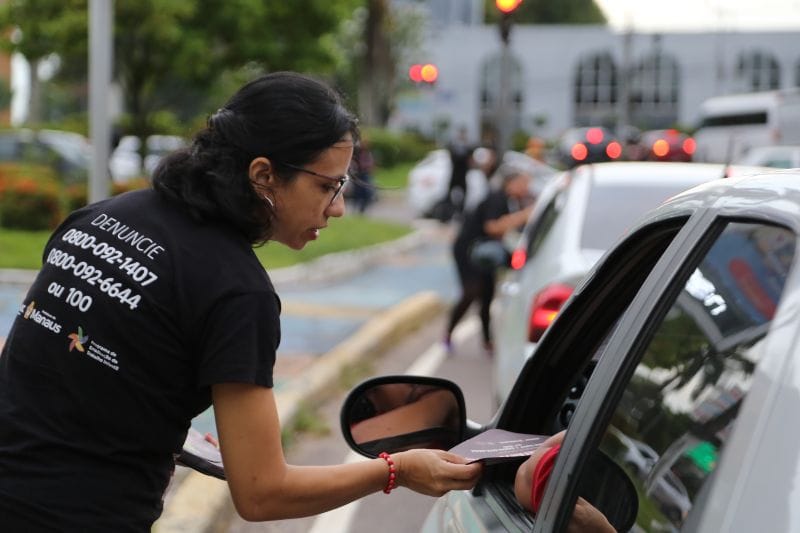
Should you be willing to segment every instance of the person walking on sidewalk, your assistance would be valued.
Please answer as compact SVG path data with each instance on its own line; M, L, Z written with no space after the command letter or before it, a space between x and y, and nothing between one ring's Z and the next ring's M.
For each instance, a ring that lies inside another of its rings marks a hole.
M502 180L502 187L491 192L474 210L467 213L453 245L453 255L461 288L460 298L450 311L449 323L444 338L444 346L448 353L452 352L451 336L456 326L466 313L474 301L479 301L480 305L479 315L481 320L484 349L490 355L494 352L491 334L490 308L494 295L496 279L496 269L483 267L474 263L471 257L473 247L485 241L493 240L500 241L507 232L523 225L528 218L533 207L533 198L530 191L531 176L524 171L511 165L504 165L497 171Z
M244 85L208 122L189 147L165 157L155 171L152 189L128 193L84 207L71 214L53 233L43 253L44 265L22 303L0 357L0 523L4 531L148 531L162 511L163 497L193 417L213 405L227 481L236 509L245 520L258 521L318 514L382 489L388 493L398 484L429 496L474 486L482 469L442 450L413 450L358 463L310 467L286 465L281 443L281 431L273 388L273 367L280 339L280 299L251 246L273 241L297 250L319 237L330 218L344 215L343 189L358 133L356 121L329 87L301 74L271 73Z

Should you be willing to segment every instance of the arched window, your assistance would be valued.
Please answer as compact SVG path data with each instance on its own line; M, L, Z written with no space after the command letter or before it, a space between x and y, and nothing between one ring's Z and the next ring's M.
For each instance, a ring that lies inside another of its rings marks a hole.
M609 51L583 57L579 63L576 70L574 80L574 91L575 121L576 125L595 125L604 124L612 121L615 114L618 97L618 77L617 68Z
M674 125L678 117L679 90L680 86L680 70L677 60L672 56L657 50L645 56L634 66L630 79L630 112L633 123L639 124L648 129L662 128Z
M776 58L768 52L757 50L743 53L739 57L736 66L736 77L740 90L749 92L752 91L758 91L775 90L780 88L780 67Z
M504 76L503 55L499 53L486 58L481 66L480 89L480 104L482 129L497 128L497 122L499 118L502 91L501 80L505 77L508 83L509 96L508 109L510 117L513 122L511 131L515 131L521 127L522 108L524 96L523 85L523 70L521 62L510 52L508 58L508 75Z

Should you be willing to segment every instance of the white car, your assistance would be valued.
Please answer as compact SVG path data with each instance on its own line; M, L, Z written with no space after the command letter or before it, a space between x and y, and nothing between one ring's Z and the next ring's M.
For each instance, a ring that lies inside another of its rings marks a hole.
M369 443L388 453L437 443L447 448L493 429L536 435L549 435L566 430L536 514L528 512L513 490L520 460L486 465L474 490L451 491L437 500L421 529L425 533L443 533L456 531L558 533L566 531L579 495L605 515L617 531L707 533L800 532L800 425L795 423L800 405L800 208L800 170L770 171L759 175L715 180L679 193L638 219L592 269L539 342L535 355L526 362L512 390L496 414L484 423L468 420L460 390L449 380L428 378L426 385L453 391L435 404L426 404L426 419L406 435L388 431L371 435ZM342 432L353 448L372 458L377 454L352 439L353 408L369 388L412 382L413 376L385 376L366 381L343 403ZM652 451L653 464L645 478L632 474L623 464L629 447L620 444L613 428ZM657 494L655 479L679 479L678 492ZM683 501L675 514L662 504ZM428 413L445 413L429 422Z
M117 182L122 182L145 175L151 175L161 157L170 152L186 146L186 140L179 136L165 135L152 135L147 138L147 154L143 164L140 152L141 140L133 135L127 135L122 137L110 157L109 165L112 179Z
M748 165L756 165L777 168L800 168L800 145L775 145L773 146L766 146L756 147L749 150L737 161L737 164Z
M411 169L408 176L407 199L413 213L418 217L429 217L435 204L447 196L451 171L451 162L448 150L444 149L438 149L431 152ZM508 151L504 154L503 163L513 164L529 171L534 178L543 178L534 180L535 187L539 187L556 172L552 167L537 161L520 152ZM481 171L471 169L467 174L467 190L464 205L465 211L473 208L482 200L489 190L489 182Z
M494 391L498 404L508 395L526 359L531 356L539 339L578 284L607 250L623 235L640 216L670 197L695 185L726 176L724 165L669 162L610 162L579 166L556 177L543 191L516 247L511 254L511 269L500 285L496 304L497 316L495 321ZM753 168L733 167L728 173L756 172Z

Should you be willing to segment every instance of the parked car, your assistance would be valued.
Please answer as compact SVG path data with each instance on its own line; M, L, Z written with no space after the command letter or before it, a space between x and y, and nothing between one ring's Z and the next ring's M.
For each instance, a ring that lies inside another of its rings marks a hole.
M0 161L7 161L33 163L45 165L51 167L61 179L68 183L85 182L88 178L91 156L91 150L89 142L83 135L73 132L45 129L39 130L19 129L0 131Z
M644 155L643 160L681 162L691 162L695 150L696 144L693 138L686 134L673 129L662 129L658 130L650 130L642 133L639 141L643 148Z
M616 162L580 166L554 179L541 195L511 255L511 269L499 286L497 301L498 316L495 322L494 390L498 404L507 396L526 358L530 357L542 335L578 284L600 258L632 225L636 219L668 198L695 185L723 177L726 173L723 165L687 163L637 162ZM736 173L756 172L754 168L734 167L729 172Z
M800 145L775 145L769 146L756 147L747 151L736 163L746 165L757 165L776 168L800 168Z
M451 163L449 154L446 149L438 149L431 152L411 169L408 176L407 197L408 202L416 217L431 217L434 206L447 195L451 171ZM551 176L555 174L556 170L519 152L507 151L503 158L503 163L511 163L526 169L536 178L534 187L539 187ZM489 189L489 183L481 172L469 171L467 175L467 192L464 204L466 210L474 208L486 194Z
M604 127L580 127L568 129L559 136L554 149L554 156L559 164L568 169L578 165L592 163L619 160L623 154L623 146L610 130Z
M111 155L109 164L112 177L114 181L121 182L144 175L148 176L152 174L161 158L166 154L186 146L186 140L180 136L166 135L152 135L147 137L147 153L143 163L141 156L141 141L139 137L132 135L127 135L122 137Z
M800 231L800 171L777 171L764 175L714 180L675 196L641 218L584 279L541 340L535 356L527 361L511 392L493 419L484 425L469 420L446 433L461 441L493 428L544 436L567 429L536 517L521 508L512 489L519 461L485 465L479 486L469 491L453 491L438 499L423 526L423 532L464 531L564 532L579 494L595 506L614 524L633 513L632 531L736 532L740 531L796 531L800 492L794 490L800 477L800 425L793 423L800 404L800 373L796 371L800 347L800 264L796 257ZM620 448L610 427L652 448L658 457L646 479L625 473L636 490L619 490ZM651 481L671 470L686 489L691 506L684 517L666 516L653 494ZM407 439L394 434L381 450L392 453L419 441L420 432L430 428L423 424ZM359 398L350 395L343 406L342 431L349 436L350 412L346 408ZM394 375L379 383L400 383L414 378ZM451 420L467 414L460 403ZM351 446L365 455L375 456L350 440ZM353 392L359 397L365 384ZM444 388L453 384L441 379Z

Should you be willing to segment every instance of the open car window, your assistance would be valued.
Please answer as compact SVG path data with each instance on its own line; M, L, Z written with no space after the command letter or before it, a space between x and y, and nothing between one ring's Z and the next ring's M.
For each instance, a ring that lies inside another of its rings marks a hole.
M631 234L599 264L592 278L575 296L571 304L564 308L539 345L536 352L524 367L496 422L497 427L512 431L539 434L552 434L567 427L605 342L659 259L687 223L688 217L682 216L651 225ZM514 530L513 526L529 532L534 518L519 506L513 494L513 480L519 463L507 463L490 467L485 470L479 491L492 501L489 507L505 509L504 515L512 522L503 524L507 530Z
M637 488L639 503L635 529L643 531L677 531L696 520L703 508L704 496L713 482L713 473L724 451L726 440L735 426L739 409L750 387L752 374L762 357L771 321L777 309L795 253L795 234L785 228L758 223L729 222L681 282L682 289L671 301L639 354L641 358L625 384L599 448L625 469ZM586 467L580 477L592 475ZM596 494L601 499L610 495Z

